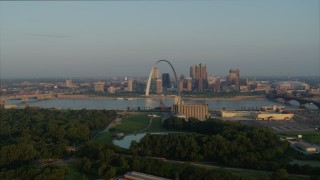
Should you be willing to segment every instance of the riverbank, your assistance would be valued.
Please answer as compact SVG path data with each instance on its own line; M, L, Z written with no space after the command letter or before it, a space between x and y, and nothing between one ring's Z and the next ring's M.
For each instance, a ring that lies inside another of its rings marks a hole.
M100 95L95 96L81 95L83 96L77 95L63 95L65 96L56 97L59 99L91 99L108 100L113 99L121 101L122 100L128 100L126 101L145 99L174 99L174 96L143 96L130 98L118 97L98 96ZM224 97L196 97L198 96L190 97L182 97L182 99L199 100L228 100L232 101L245 100L266 100L265 96L264 95L254 96L250 96L238 95L240 96Z

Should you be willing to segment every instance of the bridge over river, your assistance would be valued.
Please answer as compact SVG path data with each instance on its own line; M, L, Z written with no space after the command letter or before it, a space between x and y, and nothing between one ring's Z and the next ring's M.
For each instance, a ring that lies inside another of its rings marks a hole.
M292 96L285 95L273 94L271 93L266 95L267 98L273 100L273 101L277 101L279 99L283 99L285 103L286 104L290 104L290 101L297 101L299 103L299 107L302 109L306 107L304 106L307 104L313 104L318 107L319 110L320 108L320 101L312 100L313 99L308 99Z
M35 95L22 95L8 96L4 96L0 97L0 104L5 104L7 100L19 100L23 103L27 103L29 100L30 99L43 100L47 99L51 99L55 97L55 95L53 94L37 94Z

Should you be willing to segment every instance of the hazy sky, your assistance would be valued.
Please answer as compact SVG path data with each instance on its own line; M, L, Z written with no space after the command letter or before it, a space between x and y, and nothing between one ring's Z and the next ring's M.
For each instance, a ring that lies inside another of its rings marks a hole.
M203 63L207 65L207 70L210 75L226 75L229 69L235 67L240 69L240 74L249 76L258 75L277 75L281 76L292 75L320 75L320 57L319 0L270 0L266 1L246 0L176 1L97 1L93 2L85 1L75 1L61 2L57 1L33 2L0 2L0 19L1 77L67 77L90 76L147 76L154 63L160 59L168 59L176 69L178 74L182 73L189 76L189 65ZM160 72L169 72L169 66L164 64L159 67Z

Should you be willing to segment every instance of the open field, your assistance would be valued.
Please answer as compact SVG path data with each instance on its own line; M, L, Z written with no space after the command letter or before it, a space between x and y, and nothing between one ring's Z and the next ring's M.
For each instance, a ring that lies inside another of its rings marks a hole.
M277 134L285 136L291 136L296 137L300 134L302 135L302 139L305 141L316 144L320 144L320 131L292 131L288 132L281 132L277 133Z
M141 114L133 115L129 115L123 118L120 124L115 127L115 131L130 134L140 132L138 131L147 132L154 132L165 131L165 130L162 126L161 120L158 118L152 118L152 121L150 125L150 120L151 118L147 116L147 113L139 113Z

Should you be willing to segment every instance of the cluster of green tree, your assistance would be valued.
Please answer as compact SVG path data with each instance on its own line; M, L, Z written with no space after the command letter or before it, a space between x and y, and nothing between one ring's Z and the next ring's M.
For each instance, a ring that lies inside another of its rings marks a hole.
M230 166L249 168L274 170L280 168L284 168L291 173L296 173L316 175L320 175L320 168L308 166L309 165L302 166L297 164L293 165L287 163L293 159L308 160L319 160L319 155L311 155L307 156L292 149L286 141L282 142L279 139L270 129L263 129L251 126L244 126L237 123L225 122L218 120L211 119L206 121L200 121L192 118L187 121L173 117L164 121L164 127L171 130L195 132L200 134L169 134L168 136L162 135L147 135L139 143L133 142L130 148L133 153L144 155L148 155L171 158L189 160L206 160L215 161Z
M60 110L38 109L27 109L9 109L11 110L0 109L0 136L1 140L0 147L0 165L7 164L17 161L27 161L36 158L61 158L64 154L67 146L77 145L88 141L99 129L105 128L107 123L111 122L111 118L117 113L114 111L110 111L104 110L100 111L96 110Z
M6 168L0 170L0 175L1 179L15 179L34 180L41 180L45 179L50 180L59 180L64 179L67 172L64 168L53 166L47 166L43 168L38 168L27 166L21 166L23 167L15 168L11 169L11 168L6 169Z
M109 145L102 143L91 143L83 147L79 155L81 158L81 170L93 176L105 178L110 178L116 175L121 175L129 171L135 171L142 172L158 176L163 177L174 179L215 179L242 179L240 176L232 173L218 170L209 170L204 168L196 167L188 165L180 165L174 164L157 159L143 158L135 156L120 154L116 153L117 149Z
M202 160L214 162L218 162L225 165L237 167L259 169L268 169L273 170L277 168L276 158L282 155L288 147L288 143L275 140L262 130L255 130L250 133L250 130L237 132L237 130L226 129L221 135L205 135L178 133L165 135L153 134L149 134L144 137L136 147L138 148L138 154L145 156L150 156L163 157L171 159L193 161L202 161ZM134 149L133 145L130 149Z

